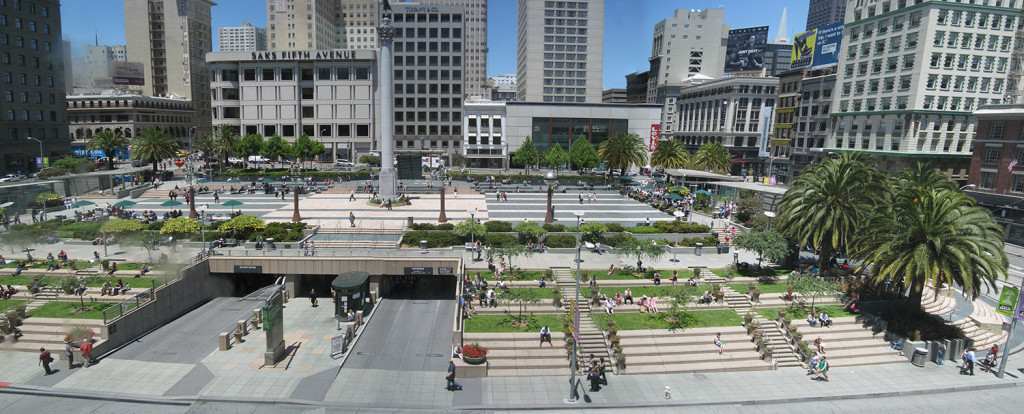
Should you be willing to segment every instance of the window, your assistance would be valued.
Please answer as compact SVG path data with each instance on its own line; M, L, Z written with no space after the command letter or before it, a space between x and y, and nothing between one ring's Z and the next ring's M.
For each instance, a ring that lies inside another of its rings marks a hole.
M994 121L990 124L989 139L1003 139L1005 124L1003 121Z
M979 183L979 187L982 189L993 189L994 185L995 177L996 173L992 171L982 171Z
M243 72L243 80L250 81L255 81L256 79L256 70L254 69L244 69Z
M274 80L274 69L263 69L262 72L262 80L266 81L270 81Z
M1014 193L1020 193L1024 192L1024 174L1012 174L1012 178L1010 191Z

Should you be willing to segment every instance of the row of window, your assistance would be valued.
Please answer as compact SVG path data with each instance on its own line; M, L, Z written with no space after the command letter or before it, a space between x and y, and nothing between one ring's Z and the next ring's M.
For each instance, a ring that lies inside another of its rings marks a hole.
M994 70L999 73L1005 73L1008 67L1008 58L1004 57L996 58L992 56L964 55L933 53L930 60L929 67L933 69L951 69L964 70L992 72Z
M21 48L25 47L25 39L21 36L14 36L14 42L15 46ZM10 45L10 37L5 33L0 33L0 45ZM29 48L32 50L39 50L39 41L36 39L29 39ZM50 41L43 41L43 50L47 52L52 52L52 45Z
M587 52L587 45L572 45L554 44L544 43L544 52Z
M574 19L552 18L544 18L544 26L587 26L587 19Z
M849 34L848 38L852 43L864 39L869 39L876 34L876 28L878 35L884 35L888 33L891 26L893 33L903 30L905 26L909 28L915 28L920 26L921 22L921 12L913 12L913 13L895 16L890 19L886 18L877 22L871 22L861 26L848 27Z
M543 66L544 68L567 69L586 69L587 67L586 62L565 62L557 61L559 62L548 61L544 61Z
M9 90L4 93L6 103L7 102L15 102L16 96L18 97L17 101L23 103L29 103L29 93L24 91L16 95L15 92ZM37 92L32 95L32 102L37 103L43 103L43 98L42 94ZM56 104L55 94L49 94L49 104Z
M932 74L927 77L925 87L928 90L935 90L960 92L965 90L968 92L989 92L990 84L992 93L999 93L1003 90L1004 79L972 76L971 77L963 76L941 75Z
M427 42L421 41L419 42L394 42L394 48L395 52L404 52L411 53L415 52L430 53L448 53L452 52L457 53L462 53L462 42Z
M426 94L430 93L451 94L460 95L462 92L462 86L459 84L446 84L442 83L439 88L437 83L426 84L422 83L418 84L406 84L396 83L394 86L394 93L399 94ZM439 91L437 92L427 92L429 91Z
M301 130L303 134L313 137L330 137L334 136L343 137L352 137L353 125L341 124L343 125L320 124L322 125L302 125L301 129L297 129L295 125L280 125L280 129L275 125L264 125L262 134L267 137L279 134L283 137L288 138L297 137L296 131ZM354 124L355 137L370 137L370 124ZM254 125L247 125L242 128L246 134L259 134L259 127Z
M970 49L995 51L1008 52L1012 45L1013 37L1009 36L988 35L977 33L969 33L949 32L937 31L933 40L933 46L938 47Z
M8 84L14 83L15 75L11 72L4 72L4 82ZM24 85L28 84L28 74L22 73L17 74L18 83ZM32 75L32 84L35 86L41 86L42 77L39 75ZM49 88L54 86L54 78L51 76L46 76L46 84Z
M44 112L36 110L33 117L32 111L22 109L20 119L21 121L45 121ZM17 116L16 110L8 109L6 119L9 121L13 121L20 120ZM57 118L56 111L49 111L50 118L49 121L56 122Z
M394 118L396 122L458 122L462 112L454 112L420 111L416 112L410 111L406 112L396 111L394 113Z
M582 2L564 1L545 1L544 8L575 9L586 10L588 7L588 3L581 1Z
M69 100L67 104L69 109L86 108L156 108L165 109L186 110L190 109L188 104L182 103L156 102L123 100L91 100L87 101Z
M14 10L22 10L22 0L12 0L12 5ZM37 9L35 3L31 2L27 2L27 9L31 14L35 14ZM49 17L49 10L48 6L42 6L39 8L40 14L44 17ZM0 0L0 7L7 7L8 0Z
M544 102L574 102L581 103L586 101L585 96L564 96L560 95L556 96L548 95L543 95L542 100Z
M433 136L442 135L462 135L461 125L437 125L435 124L429 125L395 125L394 135L405 136L418 136L429 135ZM458 146L456 142L456 147Z
M858 45L850 45L846 56L849 61L858 58L858 51L861 58L866 58L870 56L876 56L898 52L904 48L909 51L915 49L918 43L919 35L917 32L907 34L905 39L903 36L894 36L887 39L883 39L873 42L865 42ZM888 50L885 49L888 43Z
M70 123L89 123L134 122L158 122L177 123L182 124L191 122L191 116L156 115L144 114L119 114L115 115L84 115L80 116L76 115L69 116Z
M23 20L17 17L12 19L14 29L22 29L27 28L31 32L37 32L37 22L29 20L27 25L23 24ZM0 13L0 27L8 26L8 19L6 15ZM46 34L50 34L50 28L49 24L41 24L42 33Z
M239 78L239 70L225 69L215 72L216 81L273 81L277 80L286 81L296 80L293 68L265 68L261 69L247 68L241 71L241 78ZM339 67L335 68L329 67L320 67L315 70L311 68L300 69L300 81L306 81L319 80L323 81L332 80L370 80L370 69L366 67Z
M408 27L403 29L399 28L395 30L395 38L398 39L406 38L415 39L424 39L428 38L432 39L441 38L445 39L449 38L460 39L462 36L462 29L457 27L453 28L443 27L439 28L435 27L428 28L424 27L416 28Z
M458 23L462 22L462 14L452 14L444 13L440 14L434 13L415 13L417 14L410 13L406 14L400 13L395 13L392 20L396 23L406 22L413 23L413 22L420 23L428 22L433 23L441 22L439 23Z

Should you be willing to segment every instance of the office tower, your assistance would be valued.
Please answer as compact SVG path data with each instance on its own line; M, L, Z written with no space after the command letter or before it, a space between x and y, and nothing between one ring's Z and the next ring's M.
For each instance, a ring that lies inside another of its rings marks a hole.
M212 133L211 126L210 74L205 58L206 54L212 51L212 33L210 8L216 4L208 0L142 0L124 2L128 61L143 63L145 83L142 87L142 94L152 96L179 96L193 101L194 118L197 128L195 135L200 136Z
M464 6L423 6L415 4L398 3L392 5L395 31L394 38L394 124L395 150L399 152L408 151L435 152L439 155L457 153L462 139L463 104L467 80L465 76L466 36L465 10Z
M805 31L828 25L834 23L840 23L844 21L846 8L846 3L850 0L810 0L809 5ZM857 0L858 4L865 2L862 0ZM892 4L898 0L891 0Z
M112 56L113 61L118 62L127 62L127 49L126 45L115 45L111 46L110 45Z
M896 171L926 160L955 179L965 179L970 159L976 121L972 112L982 105L1002 102L1009 93L1006 88L1014 37L1022 17L1022 0L1003 0L985 5L951 1L918 2L901 0L865 4L847 10L839 63L839 77L831 106L832 128L825 146L827 151L864 151L878 156L879 168Z
M473 95L485 97L489 96L491 92L486 83L487 75L487 53L488 49L487 42L487 0L416 0L415 2L423 6L444 5L463 6L465 10L464 22L465 26L465 43L464 47L465 53L465 96Z
M380 19L379 12L380 0L337 0L335 7L335 20L337 24L337 35L339 48L352 49L373 49L379 47L377 40L377 28Z
M242 25L237 27L224 27L218 28L218 51L260 51L267 50L267 34L265 28L256 27L250 23L242 23Z
M64 43L61 34L60 3L56 0L36 0L38 1L0 2L0 26L4 27L0 35L0 71L4 79L0 91L0 116L3 122L0 132L0 173L30 172L38 169L37 157L49 157L69 151L65 91Z
M604 0L568 1L530 0L518 0L517 32L517 93L519 101L550 102L577 102L600 103L603 90L602 85L604 6Z
M788 183L810 164L820 161L825 154L823 148L828 134L829 110L836 81L836 65L816 69L804 68L793 69L779 74L780 83L775 111L775 123L770 144L771 171L769 175L774 177L781 183Z
M626 75L626 86L627 103L645 103L647 102L649 75L649 71L645 71L643 72L636 72Z
M651 54L647 93L647 103L664 103L667 94L664 86L677 86L682 84L685 79L698 74L712 78L722 78L726 56L726 48L730 26L723 23L724 9L707 9L700 11L676 9L672 18L665 19L655 25ZM657 90L662 87L661 93Z
M88 87L109 87L112 85L111 74L111 65L113 61L112 51L110 46L102 45L85 45L86 57L86 65L84 69L89 79Z
M790 69L790 63L793 45L785 43L768 43L765 48L764 65L764 72L763 76L770 77L778 76L781 73Z
M602 103L627 103L627 93L626 89L622 88L614 88L610 89L605 89L602 94Z
M337 0L267 0L267 18L268 50L315 50L334 49L339 47L337 22L336 18Z

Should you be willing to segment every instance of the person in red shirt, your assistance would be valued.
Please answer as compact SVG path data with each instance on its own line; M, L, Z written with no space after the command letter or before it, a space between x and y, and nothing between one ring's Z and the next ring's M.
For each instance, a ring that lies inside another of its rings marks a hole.
M85 339L79 349L82 351L84 362L84 367L87 367L91 365L91 359L92 345L91 340Z
M50 368L49 364L54 361L49 351L44 348L40 348L39 363L37 365L42 365L45 371L45 375L51 375L54 371Z

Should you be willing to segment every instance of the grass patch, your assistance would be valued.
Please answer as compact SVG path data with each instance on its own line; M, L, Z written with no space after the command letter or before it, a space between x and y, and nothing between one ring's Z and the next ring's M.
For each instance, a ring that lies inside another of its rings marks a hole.
M662 286L630 287L635 302L645 295L649 297L664 298L673 297L681 292L686 296L693 297L703 293L703 287L678 286L674 288L670 285L665 287L664 283ZM624 292L627 287L603 287L600 291L609 297L614 297L616 293ZM588 298L590 297L590 290L585 286L581 286L581 295Z
M0 314L5 312L18 306L27 304L29 302L25 300L4 300L0 302Z
M539 280L547 272L543 270L520 270L516 271L503 273L504 277L509 280ZM482 278L485 277L491 277L495 273L487 271L480 272Z
M34 317L51 318L86 319L103 319L102 311L113 306L117 306L117 303L86 303L87 312L79 312L80 302L51 302L33 310L28 312L28 316Z
M858 316L859 314L849 312L841 306L831 305L826 305L822 306L815 306L815 311L820 312L824 311L832 318L841 317ZM805 306L801 307L789 307L785 308L787 312L787 317L793 320L806 320L807 315L810 311L810 306ZM757 308L755 311L766 318L772 320L777 320L776 308Z
M612 316L604 314L595 314L594 318L598 326L605 327L609 318L615 320L617 329L622 330L655 329L668 329L672 326L663 318L668 315L664 312L656 315L647 313L618 313ZM732 310L709 310L707 311L693 311L685 312L685 316L683 323L683 328L715 327L742 326L742 317ZM658 306L665 310L668 305Z
M599 282L602 280L649 280L653 279L654 270L647 270L644 275L635 271L625 270L616 270L610 275L607 274L607 270L589 270L587 275L596 275ZM678 280L687 280L693 276L693 272L689 270L678 270ZM661 270L662 282L665 283L672 275L672 270Z
M511 294L518 295L524 292L529 291L533 291L535 299L553 299L553 290L554 286L549 287L541 288L536 287L528 288L510 288L509 290ZM500 302L503 296L499 294L498 298ZM511 304L517 306L518 306L518 302Z
M776 283L772 284L757 284L757 288L761 290L763 294L767 294L786 293L788 288L786 284L782 283ZM749 294L748 284L726 284L738 293L745 294Z
M26 286L30 285L36 276L32 275L23 274L18 276L9 275L0 277L0 283L6 287L6 285L19 286Z
M539 332L542 326L547 326L554 332L560 332L562 329L562 322L558 315L548 314L543 314L539 315L523 315L529 324L521 327L511 325L511 323L516 317L512 315L478 315L464 321L465 323L464 331L467 333L487 333L510 332Z

